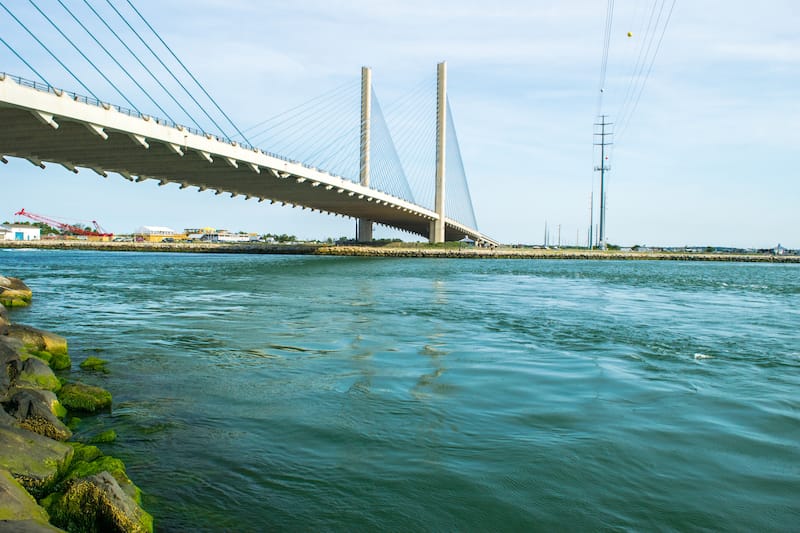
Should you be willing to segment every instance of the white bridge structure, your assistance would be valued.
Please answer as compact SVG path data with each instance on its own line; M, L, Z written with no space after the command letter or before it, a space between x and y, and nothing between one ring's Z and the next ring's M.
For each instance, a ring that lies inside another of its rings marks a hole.
M58 164L73 172L85 167L104 177L112 171L131 181L156 180L162 185L175 182L182 188L191 187L254 199L359 219L359 240L372 241L372 223L377 223L429 238L431 242L455 241L468 237L478 242L493 245L498 243L476 230L448 217L444 211L445 135L444 123L446 70L443 62L438 69L436 208L432 210L373 188L369 187L369 118L370 70L362 70L362 100L361 174L359 183L265 151L105 103L98 100L6 74L0 74L0 159L7 163L6 156L21 158L43 168L46 161Z

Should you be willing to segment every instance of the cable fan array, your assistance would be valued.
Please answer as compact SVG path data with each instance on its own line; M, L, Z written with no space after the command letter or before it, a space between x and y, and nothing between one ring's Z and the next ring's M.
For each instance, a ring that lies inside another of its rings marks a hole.
M403 167L418 204L433 210L435 199L436 151L436 78L428 78L417 84L409 92L387 107L387 116ZM454 123L449 101L447 103L445 186L445 210L448 217L476 230L477 225Z
M121 98L138 114L160 116L173 124L192 125L201 132L212 132L229 141L236 139L250 145L247 138L130 0L83 0L70 8L61 0L47 12L34 0L13 3L10 9L5 1L0 0L0 19L5 18L3 35L0 42L41 81L50 86L66 86L70 78L97 101L112 101ZM44 62L53 60L58 68L54 69L37 62L38 69L33 66L31 58L41 56L41 50L46 54ZM47 27L56 31L40 31ZM236 134L228 135L228 127Z

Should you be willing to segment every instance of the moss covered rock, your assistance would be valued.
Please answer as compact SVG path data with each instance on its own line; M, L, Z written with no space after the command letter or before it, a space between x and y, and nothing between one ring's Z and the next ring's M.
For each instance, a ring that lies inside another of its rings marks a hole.
M14 386L22 388L33 388L54 391L58 391L61 387L61 383L46 362L39 358L31 356L22 363L21 368L14 382Z
M117 532L152 533L153 529L152 517L147 513L131 498L121 488L114 476L106 471L73 480L68 483L65 491L49 496L41 502L49 512L52 523L67 530L91 533L112 533Z
M54 393L46 390L32 389L18 389L3 405L4 409L17 420L20 427L50 438L58 440L66 440L72 436L72 432L59 418L66 415L66 411L60 403Z
M8 470L23 487L35 497L42 497L48 493L58 480L67 470L74 454L73 448L67 444L50 439L24 429L0 426L0 468Z
M81 369L87 370L100 371L105 372L106 370L105 366L108 362L108 361L92 356L90 356L79 365Z
M61 402L67 409L91 412L107 409L111 407L112 399L111 393L102 388L78 383L68 383L63 386L59 392L59 398Z
M46 361L53 370L65 370L71 368L71 357L66 353L59 353L53 354L46 351L30 351L29 353Z
M103 455L99 448L90 444L70 442L75 452L70 466L61 481L68 481L108 471L115 479L124 492L138 504L141 505L141 491L127 476L124 463L118 458Z
M87 442L91 444L111 443L115 441L117 437L117 435L114 429L109 429L98 434L88 439Z
M68 444L73 447L74 453L73 459L71 465L71 469L75 469L80 462L90 462L104 455L101 450L95 446L76 442L69 442ZM95 472L101 471L100 469Z
M9 308L29 305L32 299L32 292L24 282L17 278L0 276L0 304Z

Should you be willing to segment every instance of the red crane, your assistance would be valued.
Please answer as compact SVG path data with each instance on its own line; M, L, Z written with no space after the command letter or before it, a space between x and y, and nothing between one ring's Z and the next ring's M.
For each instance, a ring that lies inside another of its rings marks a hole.
M88 229L58 221L48 217L28 212L24 208L14 214L17 216L24 216L33 220L44 223L52 227L65 233L69 233L77 235L100 237L113 237L113 233L109 233L102 229L96 221L92 221L95 231Z

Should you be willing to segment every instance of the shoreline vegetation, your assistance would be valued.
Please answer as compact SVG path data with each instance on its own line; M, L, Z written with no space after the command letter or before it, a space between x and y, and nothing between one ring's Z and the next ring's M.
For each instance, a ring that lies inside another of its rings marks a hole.
M141 490L127 477L122 460L105 454L95 444L114 442L116 435L113 429L94 435L74 436L73 431L79 431L80 418L111 410L112 395L104 389L83 383L79 379L104 368L106 362L91 356L80 364L81 371L73 371L66 339L58 334L11 322L14 308L30 305L33 299L32 291L18 278L6 277L0 273L0 414L0 530L35 532L67 531L71 533L120 532L153 533L153 519L141 506Z
M434 245L423 243L392 243L385 245L354 244L338 245L306 243L286 244L252 243L217 243L195 242L156 243L142 242L106 242L71 240L42 240L38 241L0 241L0 248L15 249L45 249L143 252L272 254L378 257L499 259L545 259L600 260L660 260L738 262L800 263L800 255L779 255L771 253L741 253L593 250L574 248L550 249L503 246L495 248L481 248L453 243Z

